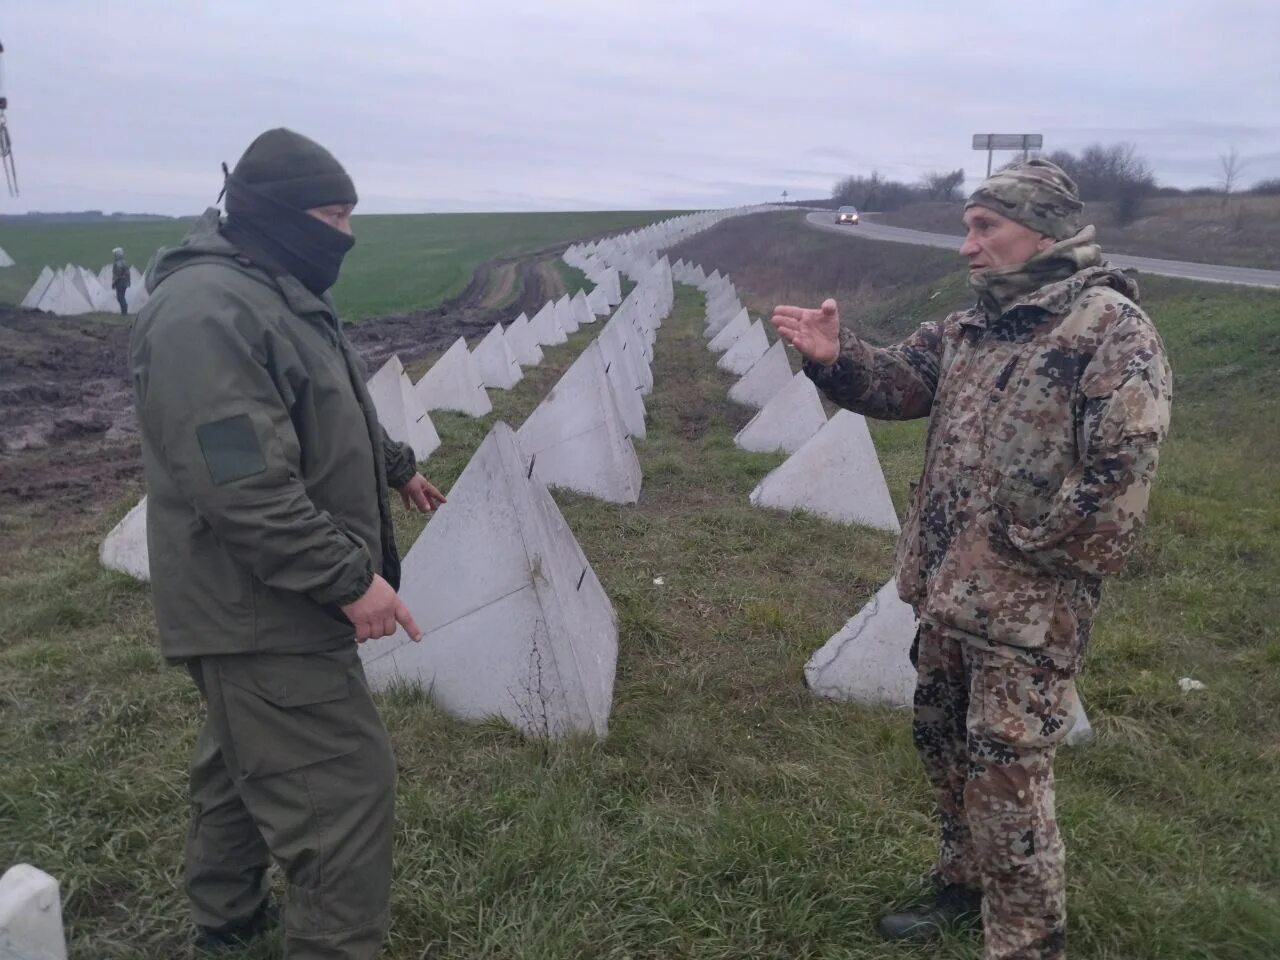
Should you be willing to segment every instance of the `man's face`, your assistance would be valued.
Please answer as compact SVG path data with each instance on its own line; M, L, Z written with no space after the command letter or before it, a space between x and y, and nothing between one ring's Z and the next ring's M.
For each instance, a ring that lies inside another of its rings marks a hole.
M990 269L1024 263L1041 251L1052 245L1055 241L986 207L974 206L966 209L963 219L967 234L958 252L969 259L970 274Z
M348 235L352 235L350 217L354 209L354 205L348 204L335 204L314 208L310 208L305 212L339 231Z

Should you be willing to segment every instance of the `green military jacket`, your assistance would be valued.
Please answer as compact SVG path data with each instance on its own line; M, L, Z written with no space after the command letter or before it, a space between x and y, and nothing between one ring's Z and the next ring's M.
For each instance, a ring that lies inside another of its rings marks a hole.
M141 435L148 503L148 546L153 596L163 654L170 658L259 651L300 652L331 649L353 641L353 630L339 609L360 596L378 572L397 585L399 570L386 487L405 484L415 472L413 450L386 437L365 386L368 372L344 335L330 297L316 298L291 276L273 277L238 252L219 232L219 213L211 208L178 247L162 251L147 276L150 298L131 332L130 365Z
M1073 670L1081 664L1100 597L1103 577L1120 569L1136 545L1146 513L1160 447L1169 427L1172 381L1160 336L1138 305L1136 283L1102 261L1091 228L1032 259L1021 273L1007 271L975 307L923 325L902 343L876 349L842 328L840 356L829 366L806 363L806 372L835 403L873 418L894 419L930 418L925 463L912 497L897 549L896 576L899 593L926 620L983 641Z

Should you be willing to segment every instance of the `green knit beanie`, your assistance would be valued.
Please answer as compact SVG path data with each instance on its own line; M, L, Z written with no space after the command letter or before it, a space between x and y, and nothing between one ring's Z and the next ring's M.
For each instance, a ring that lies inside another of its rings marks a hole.
M357 196L353 182L343 167L329 151L311 139L285 128L276 128L263 133L252 142L235 166L233 176L250 185L257 191L284 205L300 210L336 204L356 204Z

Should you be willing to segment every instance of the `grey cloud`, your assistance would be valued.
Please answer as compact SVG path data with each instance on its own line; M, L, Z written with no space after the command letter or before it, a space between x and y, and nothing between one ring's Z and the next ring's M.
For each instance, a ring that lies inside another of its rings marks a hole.
M1147 0L1121 5L1071 0L999 1L967 9L939 2L879 6L824 0L765 6L718 0L611 5L575 0L548 5L473 0L373 0L358 6L331 0L194 4L133 0L104 9L90 0L62 0L7 8L4 29L12 127L25 190L17 209L122 208L186 214L203 208L217 192L220 160L233 161L253 136L268 126L288 124L328 144L356 176L366 211L710 206L825 193L839 176L875 169L901 179L962 165L974 181L986 159L968 148L973 131L1042 132L1048 148L1078 148L1093 140L1134 142L1165 181L1182 186L1213 181L1218 155L1236 144L1248 161L1247 180L1280 175L1280 127L1276 123L1274 37L1280 34L1280 5L1228 0Z

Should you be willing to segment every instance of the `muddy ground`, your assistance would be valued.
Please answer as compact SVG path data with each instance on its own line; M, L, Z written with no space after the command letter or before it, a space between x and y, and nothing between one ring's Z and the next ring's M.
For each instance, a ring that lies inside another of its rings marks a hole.
M141 479L140 449L126 366L131 319L102 316L60 318L34 311L0 305L0 512L20 506L36 516L54 516L68 509L80 515L114 502L122 490ZM542 304L566 291L553 259L561 250L557 247L514 259L483 264L461 295L433 309L373 318L347 328L348 336L373 370L395 352L407 364L444 350L460 335L471 341L483 336L495 322L513 320L521 309L532 315Z

